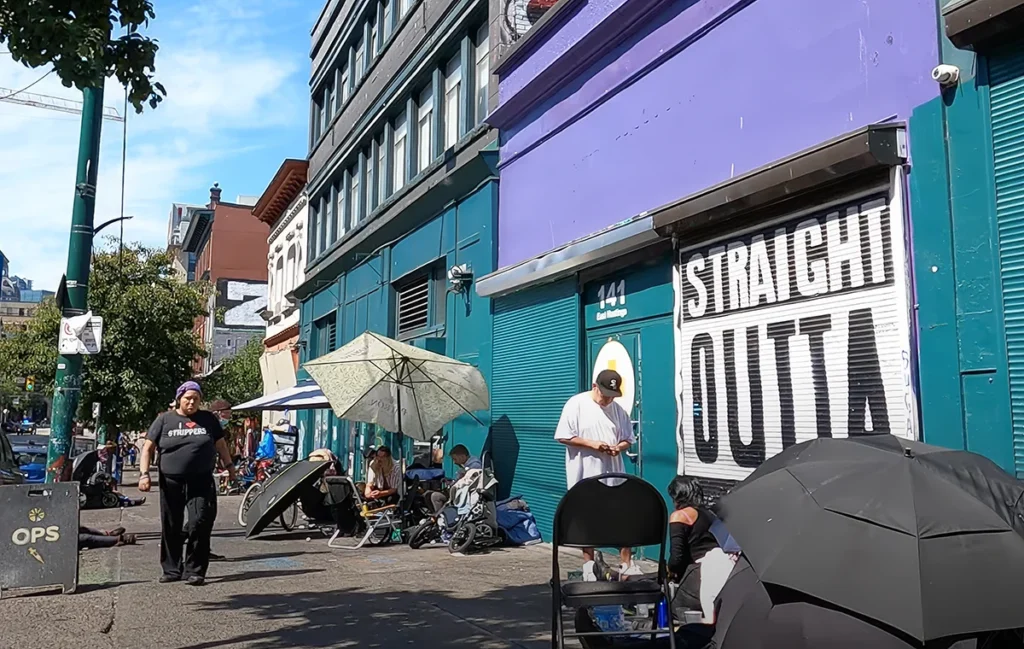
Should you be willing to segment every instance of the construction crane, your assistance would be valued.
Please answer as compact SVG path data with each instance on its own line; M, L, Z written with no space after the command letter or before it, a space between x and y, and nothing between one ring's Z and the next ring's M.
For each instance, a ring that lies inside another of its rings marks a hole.
M81 114L83 105L81 101L67 99L46 95L17 91L0 87L0 102L4 102L67 113L72 114ZM106 106L103 110L103 119L118 122L124 122L125 118L114 107Z

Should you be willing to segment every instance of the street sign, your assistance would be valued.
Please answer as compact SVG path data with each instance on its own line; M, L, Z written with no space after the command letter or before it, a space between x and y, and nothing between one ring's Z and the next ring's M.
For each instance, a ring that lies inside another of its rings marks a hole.
M48 485L16 485L0 487L0 594L7 589L36 588L62 586L64 594L74 592L78 576L78 554L79 484L70 482Z
M99 402L94 402L92 405L92 417L94 421L98 421L100 417L101 410L101 406Z
M69 355L80 354L87 355L98 354L101 350L102 331L103 321L102 317L92 315L91 311L83 315L69 318L62 318L61 322L58 349L60 354Z

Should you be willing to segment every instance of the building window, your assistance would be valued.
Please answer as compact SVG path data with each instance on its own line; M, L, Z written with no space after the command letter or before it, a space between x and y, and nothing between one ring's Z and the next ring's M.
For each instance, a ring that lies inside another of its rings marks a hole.
M318 211L319 217L318 231L319 249L319 253L323 253L326 249L328 243L327 238L329 206L330 198L329 191L326 196L322 196L319 201L319 207Z
M313 351L310 357L315 358L333 351L336 344L336 312L314 321Z
M313 103L313 110L311 130L312 134L312 144L314 145L319 141L322 131L322 108L320 104L320 100L316 99Z
M370 30L370 55L373 60L380 51L380 43L378 39L379 33L379 25L376 12L372 19Z
M489 26L486 24L478 30L475 51L475 60L476 82L475 86L476 94L475 100L476 112L475 119L478 124L486 118L488 111L488 93L490 73L489 68Z
M336 192L337 192L336 217L338 233L338 239L342 238L347 231L346 208L346 195L344 178L338 181Z
M292 291L296 285L295 279L297 262L296 257L296 246L293 244L289 246L286 257L285 277L283 279L286 294Z
M341 99L341 104L339 105L339 109L349 98L351 88L350 83L350 74L347 60L343 66L340 77L341 90L339 94Z
M331 119L333 115L334 103L333 86L329 83L324 90L324 100L323 104L325 108L323 112L324 116L324 121L323 132L326 133L330 127Z
M418 104L417 139L418 146L417 171L422 171L428 167L433 159L433 132L432 128L433 118L433 86L427 86L420 95Z
M364 72L364 58L365 42L362 38L356 46L353 77L357 84L362 79Z
M383 21L382 29L383 35L383 41L387 41L392 32L392 0L384 0L382 13Z
M350 170L350 197L349 202L351 214L350 217L350 224L353 228L360 220L360 208L359 193L360 177L358 165Z
M311 204L309 214L309 221L307 237L308 237L308 258L314 258L317 256L317 233L319 230L318 218L319 219L317 206Z
M459 99L462 76L460 57L456 56L445 65L444 90L444 148L447 149L453 146L459 140L459 109L460 103Z
M385 136L384 138L383 134L377 143L377 162L375 167L378 187L377 191L378 195L378 202L383 203L388 196L387 185L388 174L387 159L387 149Z
M376 206L376 193L375 172L374 168L376 159L371 148L363 152L361 156L364 161L365 177L365 196L366 208L364 216L369 216L373 211Z
M277 262L274 276L274 302L272 312L279 313L283 310L283 297L285 293L285 271L284 258L279 256Z
M406 114L403 113L396 118L393 126L394 132L393 139L394 137L393 172L393 186L395 193L403 188L405 183L407 170L407 123Z
M408 338L413 337L425 329L441 325L445 322L443 277L444 273L442 268L438 267L419 274L413 278L397 287L396 331L399 338Z

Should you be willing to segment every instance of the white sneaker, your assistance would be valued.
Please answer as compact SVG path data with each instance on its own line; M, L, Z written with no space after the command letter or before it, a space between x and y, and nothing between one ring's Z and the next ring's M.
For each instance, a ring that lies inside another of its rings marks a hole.
M582 571L582 580L585 582L598 582L597 569L595 562L591 560L586 562L583 566Z
M640 567L633 561L630 561L629 564L622 564L619 571L620 577L624 576L628 577L633 576L641 576L644 574Z

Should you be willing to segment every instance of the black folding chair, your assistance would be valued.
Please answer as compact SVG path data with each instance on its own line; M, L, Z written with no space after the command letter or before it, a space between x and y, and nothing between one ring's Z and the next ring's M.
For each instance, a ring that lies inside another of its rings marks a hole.
M675 649L674 625L665 559L668 517L665 501L655 487L640 478L625 474L609 474L604 476L583 479L567 492L558 505L553 523L553 576L551 581L553 598L552 648L563 649L566 638L595 636L650 635L651 639L668 633L670 648ZM625 581L561 582L559 565L559 548L641 547L659 545L657 580L631 578ZM564 632L562 607L575 608L611 605L658 604L664 599L668 604L667 627L640 631L614 631Z

